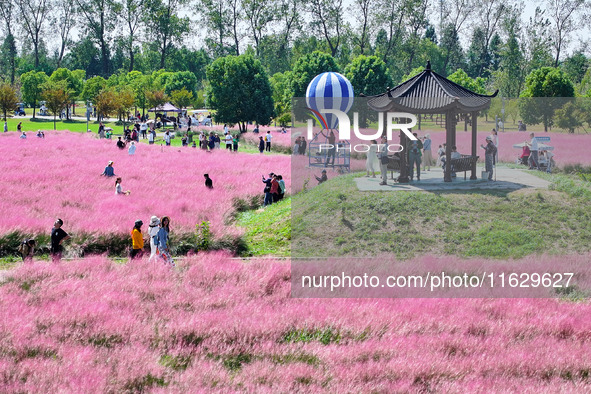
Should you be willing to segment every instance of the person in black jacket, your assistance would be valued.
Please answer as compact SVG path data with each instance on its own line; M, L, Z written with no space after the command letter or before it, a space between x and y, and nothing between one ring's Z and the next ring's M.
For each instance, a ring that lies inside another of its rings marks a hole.
M50 252L52 257L52 261L57 262L61 259L62 254L63 250L62 242L70 238L70 236L61 228L63 224L62 220L58 218L55 222L51 232L51 247Z
M260 136L259 139L259 150L261 154L264 152L265 148L265 142L262 136Z

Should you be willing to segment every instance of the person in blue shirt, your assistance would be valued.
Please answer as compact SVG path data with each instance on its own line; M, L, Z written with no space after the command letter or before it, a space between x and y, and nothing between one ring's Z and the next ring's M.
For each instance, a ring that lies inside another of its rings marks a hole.
M432 140L430 138L430 134L426 133L423 142L423 156L422 160L423 164L423 171L428 170L426 171L430 171L430 168L433 163L432 148L431 149L432 144Z
M113 161L109 161L107 166L105 168L101 176L111 177L115 176L113 165Z

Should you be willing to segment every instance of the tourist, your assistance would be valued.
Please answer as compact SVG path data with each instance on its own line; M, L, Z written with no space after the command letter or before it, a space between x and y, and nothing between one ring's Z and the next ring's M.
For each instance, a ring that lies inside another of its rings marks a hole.
M433 163L432 164L433 159L431 145L432 147L432 141L430 138L430 133L426 133L423 142L423 171L430 171L430 168Z
M210 135L208 143L208 147L210 152L214 150L215 148L215 136L213 132L211 132Z
M263 207L273 204L273 200L271 192L272 182L272 178L274 177L274 173L269 173L269 178L265 178L264 174L263 176L262 174L262 182L265 183L264 192L264 203Z
M19 247L18 250L22 258L23 262L31 262L33 258L34 254L34 250L36 245L36 241L33 239L27 239L22 242Z
M188 138L186 134L184 135L183 135L181 139L181 143L183 147L186 146L188 146Z
M271 188L270 192L272 197L273 202L278 202L279 190L280 189L278 179L277 180L277 175L273 175L271 179Z
M259 140L259 150L262 155L265 149L265 143L262 135L261 137L260 135Z
M128 154L130 155L134 155L136 151L136 147L135 142L132 141L128 149Z
M104 138L105 127L104 126L102 122L99 122L98 134L100 139Z
M279 191L278 200L282 200L284 198L285 190L286 188L285 183L282 177L282 175L277 175L277 177L279 185Z
M369 149L366 155L366 170L367 172L366 177L370 177L370 172L372 173L372 177L375 178L375 171L378 166L378 162L377 155L378 145L376 140L372 140L372 145L370 145Z
M159 231L160 227L160 221L158 217L152 215L148 229L148 235L150 238L150 249L151 247L150 261L156 255L157 249L157 243L155 238L157 235Z
M208 174L204 174L205 182L205 186L210 189L213 189L213 184L212 180L209 176Z
M224 138L225 140L226 150L228 150L232 151L233 142L233 138L231 134L232 133L226 133L225 137Z
M61 259L63 251L63 247L62 243L71 237L61 228L63 225L63 221L58 218L55 222L50 235L51 243L50 254L51 254L53 262L57 262Z
M414 175L414 171L415 165L417 172L417 180L420 181L421 157L421 150L423 146L422 142L417 138L417 133L412 134L418 139L414 140L409 140L408 146L408 150L409 170L410 180L413 181Z
M316 181L317 179L319 186L322 183L326 182L328 178L327 177L327 172L326 170L322 170L321 178L315 175Z
M141 231L141 227L143 224L142 220L137 219L135 223L131 233L132 237L132 249L130 255L130 259L140 258L143 253L144 242L143 237Z
M229 129L227 125L228 124L224 124L224 129L223 127L224 133L224 135L227 135L229 133Z
M496 148L495 161L495 163L498 163L498 155L499 139L498 132L497 130L493 128L491 134L491 138L493 143Z
M112 131L110 130L106 130L105 133L105 138L107 139L111 139L112 135Z
M6 122L5 120L4 127L4 133L8 132L7 120Z
M199 148L202 149L207 149L206 145L206 137L204 131L201 131L199 135Z
M108 164L101 175L102 176L110 177L115 176L113 164L113 161L109 161Z
M300 139L299 150L300 155L305 155L306 153L307 145L307 141L305 137L303 135Z
M39 129L36 135L39 138L44 138L44 132L43 132L40 130Z
M530 170L534 169L534 166L539 170L538 150L538 142L536 138L535 137L534 133L531 133L530 136L531 140L530 143L527 143L530 149L530 155L528 160L529 168Z
M156 137L156 131L154 129L150 129L148 136L148 143L151 144L149 145L154 144Z
M27 137L25 132L23 131L19 138L22 139L26 139Z
M332 156L332 166L334 167L335 158L336 152L336 138L334 133L331 129L330 132L328 136L327 137L328 151L325 164L324 166L326 167L330 164L330 160Z
M271 142L272 136L270 132L270 130L268 130L265 136L266 147L265 148L266 151L269 152L271 151Z
M237 133L233 138L232 142L233 144L233 151L236 152L238 151L239 138Z
M387 138L385 135L380 138L382 143L378 149L378 157L380 161L380 165L381 179L380 185L387 185L387 175L388 169L387 167L389 162L388 153L388 147Z
M300 137L297 137L294 143L293 150L293 155L299 155L300 153L299 151Z
M22 122L19 122L17 125L17 132L19 132L19 134L22 130Z
M161 220L161 224L160 228L156 237L157 243L157 255L162 259L164 263L168 264L174 267L175 265L170 252L169 237L170 227L170 219L165 215Z
M521 132L525 132L526 130L526 126L520 119L518 122L518 131Z
M255 126L253 130L253 133L257 134L259 133L259 129L258 124L255 124Z
M220 146L221 140L217 133L215 133L214 136L214 145L215 149L220 149Z
M549 150L544 150L543 153L545 154L547 162L547 167L546 171L547 173L551 173L553 166L553 157L555 156L554 153Z
M140 132L142 136L142 139L146 139L147 135L148 125L144 122L142 122L140 126Z
M493 176L493 166L495 163L495 157L497 150L490 136L486 136L486 145L480 145L485 151L485 171L488 172L488 180L491 181Z
M116 180L115 187L116 185L116 195L129 195L130 193L130 191L129 190L125 191L122 190L122 188L121 184L122 178L120 177L119 176Z
M122 150L125 148L126 144L121 139L121 137L118 137L118 140L116 144L119 149Z
M166 146L170 146L171 144L171 139L170 132L167 130L164 135L164 139Z

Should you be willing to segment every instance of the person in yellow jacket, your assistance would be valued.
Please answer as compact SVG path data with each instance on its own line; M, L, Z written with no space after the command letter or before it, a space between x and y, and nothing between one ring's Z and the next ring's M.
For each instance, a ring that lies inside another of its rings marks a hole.
M144 223L140 220L136 220L134 227L131 234L132 236L132 249L130 255L132 259L141 257L143 253L144 243L143 236L141 231L141 227Z

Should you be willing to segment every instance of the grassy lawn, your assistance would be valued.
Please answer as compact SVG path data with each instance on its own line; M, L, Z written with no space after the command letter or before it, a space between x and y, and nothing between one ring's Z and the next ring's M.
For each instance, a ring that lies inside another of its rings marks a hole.
M240 213L238 217L237 224L247 229L244 236L248 249L246 255L255 256L269 255L280 256L290 256L291 228L291 199L286 199L263 209Z
M37 118L33 119L29 118L8 118L7 121L9 131L16 131L18 123L22 121L22 130L26 132L35 132L39 130L49 131L54 130L53 118ZM86 121L76 120L60 121L58 117L56 124L56 130L68 130L74 132L86 132ZM113 128L114 132L117 134L122 134L124 126L115 124L114 122L104 122L105 126ZM88 124L88 128L92 130L95 134L98 130L99 122L91 120Z
M591 251L591 212L588 207L591 200L590 184L565 175L550 175L554 190L534 190L524 189L512 192L485 191L428 193L424 192L360 192L354 186L355 174L334 179L292 198L293 219L292 224L294 235L292 250L293 256L368 256L393 252L400 258L408 258L426 253L455 255L464 257L479 256L490 258L517 258L532 254L550 253L557 254Z

